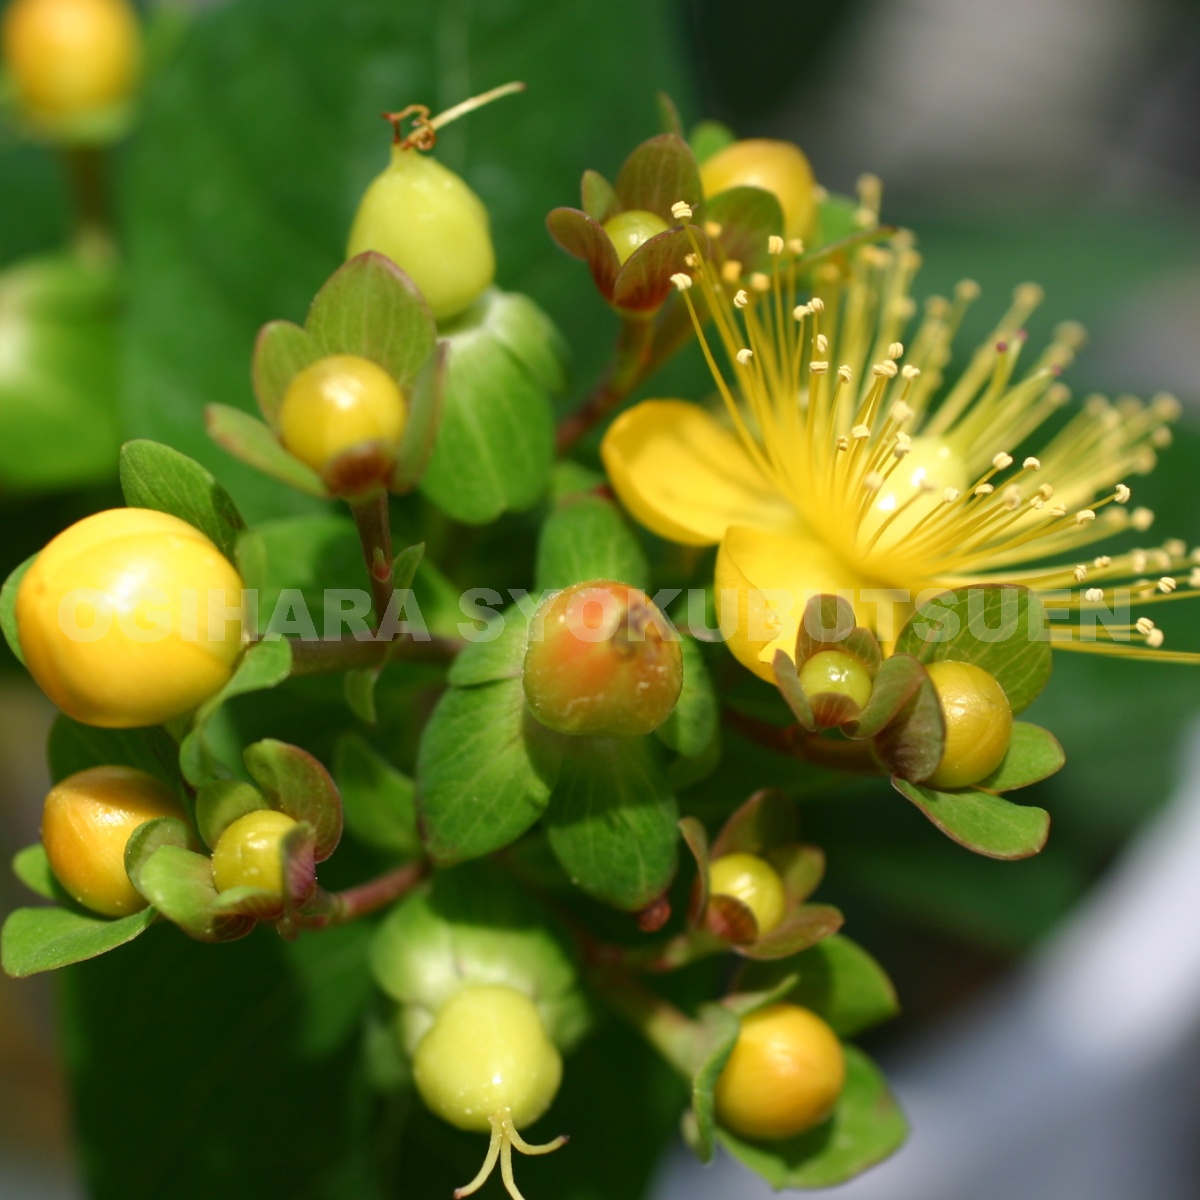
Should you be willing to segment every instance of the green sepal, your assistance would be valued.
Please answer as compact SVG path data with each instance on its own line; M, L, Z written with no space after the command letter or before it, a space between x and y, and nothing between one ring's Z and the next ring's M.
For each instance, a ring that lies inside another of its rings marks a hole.
M124 443L120 455L120 481L125 500L129 506L156 510L178 517L204 533L231 562L236 558L238 536L246 526L231 497L211 473L194 460L163 444L142 438Z
M15 609L17 596L22 579L37 558L36 554L31 556L11 571L0 590L0 629L3 633L7 645L19 662L24 665L25 661L20 642Z
M873 745L877 756L895 776L902 779L923 780L936 770L943 756L945 741L945 720L933 683L921 668L922 677L911 697L893 720L875 736Z
M580 582L610 580L641 588L648 586L649 570L645 555L637 538L614 503L599 494L576 494L559 503L543 524L538 544L534 587L540 592L568 587Z
M1048 778L1062 768L1066 760L1061 744L1048 730L1026 722L1014 722L1009 746L1004 758L993 773L973 785L981 791L1000 793L1028 786Z
M761 789L750 796L727 820L712 845L711 856L715 858L739 852L758 854L795 842L799 828L796 801L789 796L773 789Z
M817 204L817 228L814 248L819 249L852 237L861 232L862 228L858 220L860 205L854 197L828 193Z
M547 229L553 239L567 254L588 264L596 288L606 300L611 303L616 279L621 267L614 245L598 221L586 212L568 207L559 207L552 210L546 218Z
M701 164L720 150L733 143L736 139L732 130L722 123L714 120L706 120L700 122L693 128L689 137L689 143L697 162Z
M811 704L800 682L797 667L792 658L782 649L777 649L772 662L773 675L782 697L801 727L811 733L817 729L816 720Z
M795 660L798 667L815 654L825 650L838 649L848 649L847 640L856 629L855 614L852 604L843 597L835 594L820 594L809 598L798 627L795 654Z
M897 654L889 657L882 662L873 682L872 692L867 704L858 717L843 727L843 732L851 738L862 739L873 737L896 719L927 679L924 667L909 654Z
M682 272L687 265L686 260L694 251L693 238L706 243L705 235L693 233L681 228L674 228L655 235L641 244L620 268L614 281L610 302L624 313L649 314L660 308L673 289L672 275Z
M677 106L671 96L666 91L659 91L656 95L656 107L662 132L672 134L683 139L684 135L682 120Z
M581 199L582 209L589 218L601 225L618 211L620 207L614 188L604 176L594 170L586 169L583 175L581 185Z
M986 857L1009 860L1032 857L1044 847L1049 834L1050 815L1042 808L1015 804L991 793L971 788L947 792L893 777L893 787L917 806L932 823L953 840L966 848Z
M326 769L313 755L294 745L273 739L265 739L247 747L243 756L247 770L262 790L271 806L311 828L313 836L313 850L316 862L323 862L332 855L340 840L343 826L342 801L336 785Z
M655 213L669 225L677 223L672 211L672 205L682 201L695 210L704 199L695 158L689 146L676 133L664 133L648 139L637 146L625 160L616 179L614 188L623 210L643 210Z
M741 1026L739 1015L723 1004L709 1004L702 1007L695 1024L692 1051L695 1064L691 1076L691 1104L681 1124L684 1139L699 1161L706 1164L712 1161L715 1151L716 1123L714 1094L717 1081L732 1052L740 1033Z
M17 879L36 894L48 900L72 903L71 899L58 881L52 869L44 846L40 841L17 851L12 861L12 870Z
M844 916L836 907L823 904L802 904L791 908L779 926L749 943L738 948L738 953L750 959L767 961L787 959L816 945L838 931L844 923Z
M249 933L254 923L253 918L221 912L217 904L217 894L212 878L212 866L210 857L170 844L160 846L140 864L133 880L135 887L157 910L196 940L214 942L234 940Z
M142 823L132 833L127 841L124 853L125 870L131 879L135 879L144 863L162 846L167 845L185 849L190 848L191 834L186 824L181 819L170 817L158 817Z
M91 959L132 941L154 922L157 914L152 906L122 918L108 919L73 908L45 906L17 909L9 914L0 933L0 964L9 977L21 978Z
M917 609L897 638L896 653L909 653L923 663L946 660L971 663L993 674L1004 691L1015 714L1027 707L1046 686L1052 667L1045 609L1038 596L1024 586L987 584L945 592ZM979 637L972 627L987 638Z
M719 247L722 260L741 263L744 275L757 271L771 271L773 260L769 252L768 241L772 235L781 235L784 227L784 217L779 201L773 193L757 187L732 187L705 200L702 212L705 224L715 221L722 230L714 240Z
M318 474L286 450L273 431L249 413L222 404L209 404L205 410L205 424L209 436L226 451L250 467L295 489L318 498L329 498L330 492Z
M224 831L237 820L251 812L264 810L270 807L260 791L250 783L234 779L217 779L204 784L198 791L195 804L195 817L198 830L203 841L210 849L214 849Z
M346 826L350 833L363 844L404 859L418 856L421 847L417 824L415 801L415 786L412 780L380 755L362 738L355 734L345 734L337 743L334 762L334 774L342 796Z
M269 424L274 425L289 385L294 377L321 357L321 352L316 343L300 326L284 319L267 322L260 330L255 343L252 361L252 384L260 411Z
M544 820L550 848L572 881L590 896L624 911L638 912L659 897L673 880L677 864L678 812L676 800L657 762L651 740L644 738L615 739L574 737L563 747L561 769Z
M442 421L447 374L447 346L443 341L435 347L419 369L407 394L407 418L389 481L390 490L404 495L417 486L426 472L435 448Z
M680 644L683 666L683 682L681 692L671 715L654 732L659 739L683 759L697 759L709 752L719 740L719 707L714 687L698 644L691 637L681 637Z

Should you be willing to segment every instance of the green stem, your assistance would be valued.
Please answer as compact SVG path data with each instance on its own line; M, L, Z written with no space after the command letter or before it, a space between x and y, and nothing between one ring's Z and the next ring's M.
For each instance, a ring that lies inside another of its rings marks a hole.
M670 972L714 955L727 952L730 948L730 943L705 929L695 929L682 932L660 943L627 948L613 948L613 953L622 966L630 969L656 973Z
M463 644L459 640L435 635L420 639L409 633L400 633L393 639L377 640L373 638L357 639L349 635L336 640L310 641L292 638L293 676L321 675L368 667L383 666L394 660L433 663L449 663L459 653Z
M664 1058L687 1078L691 1077L695 1064L697 1026L686 1015L623 970L613 967L595 968L589 975L589 981L594 991L650 1043Z
M418 861L398 867L376 878L351 888L332 894L333 910L330 920L331 924L341 924L381 910L408 893L426 876L428 869L426 862Z
M105 151L98 146L68 146L62 152L70 184L75 213L75 243L81 248L109 247L111 240L111 225L107 195L107 161Z
M366 497L351 502L350 507L358 532L364 560L370 580L375 620L374 629L378 629L391 601L393 593L393 558L388 497L386 490L380 489Z
M869 742L826 737L816 733L808 733L798 726L778 726L727 707L723 711L725 723L745 738L780 754L801 759L812 764L837 770L878 776L884 773L872 754Z

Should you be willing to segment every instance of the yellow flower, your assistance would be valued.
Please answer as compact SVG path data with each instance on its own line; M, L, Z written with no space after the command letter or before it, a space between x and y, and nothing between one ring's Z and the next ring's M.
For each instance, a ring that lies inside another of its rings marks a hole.
M807 596L841 591L887 646L921 597L973 583L1019 583L1039 592L1050 613L1054 646L1191 661L1196 655L1158 653L1163 634L1148 616L1132 623L1124 606L1178 599L1178 576L1200 585L1200 573L1182 542L1098 558L1085 548L1116 531L1148 529L1153 513L1129 506L1127 477L1151 471L1180 405L1169 395L1152 400L1090 398L1030 455L1021 448L1069 399L1058 377L1084 339L1078 325L1062 324L1032 365L1021 371L1026 319L1042 298L1039 287L1023 284L993 332L957 377L947 378L955 332L979 288L960 283L953 301L931 297L918 320L910 289L921 260L908 233L868 245L816 268L811 297L800 299L797 245L770 239L771 270L743 277L740 263L709 261L701 237L693 236L692 271L672 277L690 311L723 405L722 418L683 400L648 400L615 420L601 448L611 483L634 518L664 538L693 546L719 545L715 583L718 615L733 654L767 680L776 648L791 654ZM725 354L723 368L701 326L706 311ZM874 181L863 190L868 203L879 195Z

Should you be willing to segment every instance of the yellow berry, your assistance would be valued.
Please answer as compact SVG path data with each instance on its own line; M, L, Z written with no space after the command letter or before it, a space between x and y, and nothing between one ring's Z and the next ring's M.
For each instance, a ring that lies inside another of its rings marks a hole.
M28 669L49 698L70 716L86 724L118 728L158 724L188 712L221 688L229 680L241 650L243 631L243 583L236 570L203 533L175 516L147 509L129 508L103 511L77 523L50 541L24 576L15 601L19 638Z
M140 31L132 7L124 0L14 0L5 13L3 27L3 52L11 83L22 106L35 116L62 117L82 115L110 106L129 96L139 73L141 52Z
M860 709L865 707L873 689L873 682L865 665L855 656L844 651L828 650L815 653L803 663L799 673L800 682L805 693L810 699L819 695L830 693L847 697L855 702Z
M786 237L803 237L808 234L815 210L815 182L810 164L798 147L790 142L767 139L748 139L735 142L714 154L700 165L701 182L706 198L731 188L745 186L760 188L775 194L783 211Z
M488 213L481 200L459 176L420 150L395 146L390 164L369 186L359 206L350 235L348 257L371 250L383 254L405 271L422 293L436 321L442 322L463 312L490 286L496 269Z
M785 890L778 872L766 861L757 855L739 852L720 857L712 861L709 868L709 889L712 894L731 896L746 905L754 915L759 935L764 935L777 928L785 916L787 905Z
M560 1053L547 1034L537 1008L529 997L509 985L471 985L456 993L441 1009L433 1025L417 1047L413 1066L416 1086L427 1108L459 1129L483 1132L491 1130L491 1117L509 1109L513 1124L519 1129L537 1120L552 1103L561 1081L562 1063Z
M124 855L129 836L144 822L163 816L187 820L178 798L166 785L144 772L124 766L99 766L73 774L56 785L46 796L42 825L42 838L52 870L62 887L82 905L105 916L120 917L143 909L148 902L136 891L125 870Z
M383 442L393 449L398 445L407 419L402 392L393 378L377 363L355 355L335 355L320 359L297 374L287 388L278 415L281 441L290 452L318 472L344 451L363 442Z
M576 584L545 601L534 616L522 674L526 698L535 717L549 727L563 733L602 736L633 736L650 733L665 721L674 708L682 686L682 654L677 637L664 635L669 628L659 610L641 590L613 581L598 580Z
M284 888L281 841L298 824L293 818L276 810L258 810L245 815L230 824L219 837L212 858L213 881L218 893L240 886L258 888L281 898Z
M923 782L934 788L953 789L965 787L986 778L1000 765L1009 747L1013 725L1012 711L1006 695L997 680L984 669L969 663L945 660L927 664L926 669L937 693L945 724L945 743L942 757L935 772Z
M627 210L612 217L604 223L603 228L614 245L619 262L623 265L640 246L651 238L666 231L668 227L667 223L655 213L644 210Z
M737 1042L716 1084L715 1095L717 1121L738 1135L757 1140L780 1140L799 1134L827 1120L845 1085L845 1062L841 1044L829 1025L809 1010L790 1004L775 1004L744 1017Z

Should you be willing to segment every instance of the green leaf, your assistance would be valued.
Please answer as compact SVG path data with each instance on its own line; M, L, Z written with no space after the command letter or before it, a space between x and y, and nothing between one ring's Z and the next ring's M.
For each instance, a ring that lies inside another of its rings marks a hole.
M79 910L47 906L15 909L7 918L0 934L0 962L9 977L20 978L90 959L132 941L153 922L157 914L152 907L116 920L83 913Z
M506 680L520 680L529 636L529 622L520 608L514 605L504 610L500 615L503 624L495 637L469 642L457 656L451 665L448 674L449 683L457 687L466 687Z
M678 754L686 758L694 758L706 752L717 739L719 730L719 708L714 687L698 645L693 638L683 637L680 642L684 668L683 684L679 698L670 716L655 732L664 743Z
M276 320L268 323L262 327L255 342L252 365L252 378L255 395L261 412L268 422L274 422L291 380L301 371L321 357L321 352L315 340L302 328L290 321Z
M210 437L227 452L254 469L306 494L320 498L327 498L329 493L319 475L285 449L271 429L248 413L221 404L211 404L205 410L205 423Z
M15 610L17 595L21 581L37 557L36 553L24 561L9 574L0 590L0 628L9 647L16 658L24 665L25 660L20 644Z
M210 849L214 849L221 835L233 822L254 811L261 811L270 807L257 788L243 780L217 779L204 784L200 789L196 798L195 815L197 828L204 842Z
M70 898L58 882L50 865L44 845L39 842L18 851L12 861L12 868L15 875L27 888L46 899L53 900L65 900L70 903Z
M493 289L488 295L488 327L549 394L556 395L565 392L567 385L566 366L569 350L558 328L547 314L529 297L520 293L504 292Z
M219 774L219 764L213 749L206 741L206 728L208 723L225 702L237 696L275 687L288 678L292 665L291 647L287 640L281 638L256 642L247 649L229 683L198 709L191 730L180 745L179 756L180 767L186 779L197 787Z
M445 343L439 343L419 369L407 395L407 419L389 482L390 489L401 494L409 492L419 483L427 468L435 447L442 420L447 373L446 369L447 349Z
M427 852L438 865L446 866L478 857L508 845L529 828L545 810L557 772L560 740L539 724L528 711L520 679L510 679L473 688L452 687L441 698L423 734L417 760L417 805Z
M659 897L672 881L677 866L678 806L655 760L650 741L644 738L617 739L573 738L564 747L559 778L544 821L551 849L574 883L594 898L628 911L638 911Z
M735 135L725 124L711 120L706 120L698 123L691 132L689 142L698 163L702 163L735 140Z
M784 227L783 211L774 193L755 187L733 187L706 200L702 213L705 221L715 221L721 226L720 245L726 259L742 263L744 273L760 270L770 270L772 261L767 245L770 235L781 235Z
M363 356L383 366L407 390L432 353L437 338L434 323L423 297L406 274L392 260L370 250L349 260L328 279L314 299L304 327L321 355L348 354Z
M847 1084L830 1120L815 1129L783 1142L749 1143L721 1128L718 1133L719 1140L736 1158L767 1181L775 1189L832 1187L852 1178L894 1153L907 1136L907 1124L877 1067L857 1047L845 1046Z
M923 663L950 660L972 663L991 673L1004 689L1014 714L1026 708L1044 688L1052 669L1045 610L1039 597L1028 589L1015 585L977 585L945 593L924 604L910 619L897 640L896 652L911 654Z
M233 940L249 933L255 922L250 918L218 911L210 857L169 843L161 845L138 865L132 879L139 892L161 913L195 939L208 942Z
M583 581L612 580L643 588L648 585L649 569L639 542L615 505L599 495L576 494L559 504L543 524L538 546L535 587L540 591L564 588Z
M893 786L920 809L941 831L964 847L987 857L1008 860L1025 858L1037 854L1044 846L1049 833L1050 817L1046 811L1038 807L1017 805L992 794L972 789L946 792L894 778Z
M667 133L650 138L637 146L624 162L615 183L615 189L623 209L636 209L654 212L670 225L676 223L670 208L681 200L694 209L698 208L703 198L698 169L690 147L677 134Z
M345 734L337 743L334 765L334 773L343 801L346 826L352 835L364 844L402 858L418 856L421 847L417 827L414 782L380 755L362 738L354 734Z
M334 781L320 761L300 747L274 739L265 739L247 747L243 757L248 771L273 806L299 822L307 823L313 831L313 847L316 861L320 863L332 855L340 840L343 824L341 798Z
M184 821L171 817L157 817L144 822L135 829L126 844L124 855L125 870L131 879L136 878L142 866L161 846L168 845L188 850L191 839L190 830Z
M1059 742L1048 730L1026 722L1015 722L1009 747L1003 760L994 772L974 785L980 790L998 793L1031 785L1051 776L1065 764L1065 755Z
M244 523L232 499L211 473L195 461L163 444L146 440L125 442L120 454L120 473L122 489L127 505L152 509L176 516L201 531L232 561L236 556L238 535L244 528Z
M160 727L133 729L108 729L85 725L60 714L51 729L47 751L52 778L56 783L77 772L99 765L119 765L132 767L147 772L176 789L181 783L177 747L169 735Z

